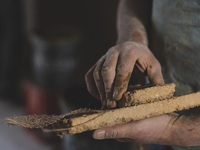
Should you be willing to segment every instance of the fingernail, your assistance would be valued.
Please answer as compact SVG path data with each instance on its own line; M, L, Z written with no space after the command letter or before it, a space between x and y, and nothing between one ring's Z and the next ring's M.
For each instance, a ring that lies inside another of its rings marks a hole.
M118 95L119 91L117 90L115 90L113 94L113 98L115 99Z
M112 100L108 100L107 103L107 107L110 108L115 108L116 106L116 102Z
M104 139L105 135L105 130L98 130L100 131L95 131L93 135L93 138L96 139Z

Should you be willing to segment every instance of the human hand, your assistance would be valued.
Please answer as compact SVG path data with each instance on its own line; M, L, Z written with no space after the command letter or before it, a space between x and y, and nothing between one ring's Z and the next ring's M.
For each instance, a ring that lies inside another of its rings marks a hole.
M161 67L158 61L154 56L147 46L139 43L133 42L126 42L121 44L120 44L109 49L106 54L101 57L97 62L87 73L85 77L88 90L92 95L101 100L102 106L110 108L116 107L116 100L120 100L123 94L127 89L130 78L135 65L142 73L146 73L152 83L157 84L164 84L163 77L161 71Z
M128 142L135 141L144 143L159 144L168 145L189 146L199 146L200 144L200 134L199 136L200 128L200 116L179 116L176 114L171 114L167 115L163 115L150 118L138 121L135 121L125 124L118 125L110 127L103 128L95 131L93 135L94 139L115 139L122 142Z

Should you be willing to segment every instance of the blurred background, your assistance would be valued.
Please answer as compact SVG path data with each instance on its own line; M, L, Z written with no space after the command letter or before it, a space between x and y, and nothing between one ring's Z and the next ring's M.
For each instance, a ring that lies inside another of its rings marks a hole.
M83 2L76 0L41 0L21 0L17 1L13 0L4 0L0 2L0 51L1 55L0 64L0 84L0 92L2 97L8 97L12 99L16 102L16 98L21 101L19 97L21 90L21 86L25 84L24 81L30 81L30 82L46 89L64 93L73 86L85 86L84 76L87 71L107 49L115 43L116 37L116 29L115 25L117 1L115 0L111 0L108 2L105 0L88 0Z
M81 107L100 108L100 103L90 96L87 91L84 79L84 75L88 70L108 48L114 45L116 40L116 12L118 0L88 0L84 1L78 0L1 0L0 3L0 104L0 110L1 118L18 115L31 114L59 114L68 112ZM93 140L90 132L85 133L73 136L65 136L64 139L60 139L54 135L44 133L38 130L27 130L16 127L8 127L1 123L0 128L0 141L2 149L17 150L30 150L34 149L61 150L65 149L74 150L88 150L93 149L98 150L117 149L133 149L134 146L127 143L120 143L111 140L99 141Z

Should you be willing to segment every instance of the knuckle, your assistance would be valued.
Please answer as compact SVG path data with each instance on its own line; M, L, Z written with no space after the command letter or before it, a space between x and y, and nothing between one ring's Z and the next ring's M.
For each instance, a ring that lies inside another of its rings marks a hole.
M117 70L120 75L123 75L123 73L121 73L121 69L122 70L126 71L127 69L128 63L127 65L123 63L122 63L117 66Z
M118 131L116 130L107 130L105 133L105 137L108 138L109 138L113 139L118 138Z
M103 65L102 67L102 71L100 71L104 74L106 74L112 70L112 67L108 65Z
M132 57L136 55L135 49L131 49L130 51L129 49L129 56Z
M118 49L115 45L114 47L111 47L107 52L106 56L113 55L117 54L118 53Z

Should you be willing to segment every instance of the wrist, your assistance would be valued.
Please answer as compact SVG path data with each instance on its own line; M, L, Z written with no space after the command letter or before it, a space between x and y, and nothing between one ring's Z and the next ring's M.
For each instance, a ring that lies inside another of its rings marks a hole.
M122 22L120 27L120 23L118 26L118 37L117 44L118 44L128 41L136 42L142 44L146 46L148 46L148 39L146 30L142 23L137 19L136 18L130 19L129 23L127 23L126 27L122 26L123 24Z
M130 35L131 36L127 36L119 35L119 36L116 43L119 44L126 42L134 42L139 43L143 45L148 46L148 40L146 32L145 32L142 30L135 30L137 31L133 31L129 33Z

